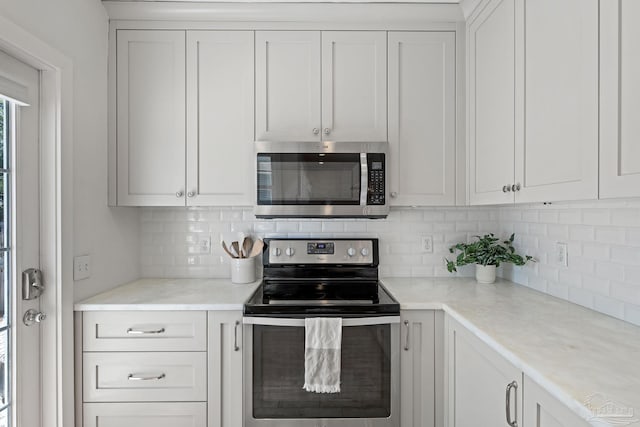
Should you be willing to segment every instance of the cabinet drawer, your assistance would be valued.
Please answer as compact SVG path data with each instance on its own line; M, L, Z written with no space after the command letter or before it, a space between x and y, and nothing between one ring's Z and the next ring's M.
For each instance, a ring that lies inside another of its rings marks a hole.
M206 427L206 403L198 403L189 402L185 403L92 403L84 404L83 427Z
M83 351L206 351L206 312L150 311L99 311L83 313Z
M85 402L142 401L205 401L207 372L206 363L206 352L137 353L116 352L112 353L83 353L83 394Z

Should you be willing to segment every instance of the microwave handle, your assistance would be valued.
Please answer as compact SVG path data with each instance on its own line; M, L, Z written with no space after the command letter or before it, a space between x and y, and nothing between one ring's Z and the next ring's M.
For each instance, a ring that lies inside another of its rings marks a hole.
M270 326L278 326L301 327L305 326L305 318L284 318L262 317L243 317L243 324ZM379 317L349 318L343 318L342 323L343 327L362 326L368 326L400 323L400 316L381 316Z
M367 206L368 184L368 164L367 153L360 153L361 180L360 187L360 206Z

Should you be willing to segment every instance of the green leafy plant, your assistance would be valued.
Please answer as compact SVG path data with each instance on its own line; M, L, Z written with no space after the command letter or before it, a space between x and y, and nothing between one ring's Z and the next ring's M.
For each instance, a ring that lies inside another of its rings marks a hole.
M474 236L478 240L471 243L459 243L453 246L449 250L450 253L460 252L454 261L446 259L448 272L457 272L456 267L472 264L479 264L484 266L491 265L499 267L501 263L511 263L520 266L524 265L529 261L534 261L532 256L527 255L523 256L516 253L513 244L515 234L512 234L509 239L501 242L499 238L495 237L493 233L482 236Z

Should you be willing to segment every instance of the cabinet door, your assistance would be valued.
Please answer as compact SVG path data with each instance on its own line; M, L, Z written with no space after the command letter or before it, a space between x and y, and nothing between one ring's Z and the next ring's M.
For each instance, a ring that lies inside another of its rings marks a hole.
M398 32L389 34L389 145L392 164L390 168L391 204L396 206L419 205L455 205L455 145L456 141L455 68L455 32Z
M321 116L320 111L320 81L320 33L316 31L258 31L255 36L256 44L256 140L309 142L320 141Z
M386 33L382 31L322 31L322 135L324 140L332 141L381 142L387 141L387 44Z
M516 109L523 112L517 114L516 129L516 183L520 183L521 189L516 192L516 202L535 202L559 200L597 199L598 180L598 0L517 0L517 76L524 78L524 86L518 84Z
M117 118L117 200L118 205L181 206L185 204L185 35L184 31L153 31L117 30L117 68L116 72L117 88L116 100Z
M435 337L435 311L404 311L401 315L401 358L400 362L401 378L401 427L433 427L435 422Z
M253 205L254 181L253 165L254 105L254 36L252 31L189 31L187 35L187 188L187 204L191 206L232 205Z
M521 425L522 401L522 373L492 349L482 342L474 335L451 318L447 318L447 342L449 427L507 426L507 400L509 404L511 420L517 420L518 425ZM515 381L518 387L510 390L509 395L506 394L507 386Z
M206 412L206 403L180 402L182 403L96 403L84 404L84 410L83 423L84 427L207 427Z
M590 425L587 421L580 417L546 391L531 379L525 375L523 381L525 391L523 397L524 402L523 415L523 419L524 426L549 427L586 427Z
M515 92L515 0L491 0L468 27L469 65L468 91L469 105L469 197L471 205L493 204L514 202L513 192L504 190L514 182Z
M208 346L209 362L209 427L243 427L243 382L242 345L243 341L242 330L242 311L210 311L209 316L209 342Z
M640 109L640 27L636 24L640 18L640 3L636 0L600 0L600 23L601 27L600 42L600 76L601 80L600 119L600 197L604 198L640 196L640 145L637 138L640 133L640 122L638 114Z

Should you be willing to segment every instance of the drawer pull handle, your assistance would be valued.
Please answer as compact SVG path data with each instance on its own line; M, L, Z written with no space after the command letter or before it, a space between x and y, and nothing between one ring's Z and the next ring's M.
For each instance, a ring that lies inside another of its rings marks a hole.
M238 344L238 328L240 324L240 322L239 321L235 321L234 330L234 351L236 351L236 352L240 350L240 348Z
M406 333L404 350L407 351L411 350L410 349L409 344L410 333L409 322L408 320L404 320L403 324L405 325L406 329Z
M128 380L135 381L139 381L160 380L166 377L165 373L162 373L156 376L139 376L135 374L129 374L128 376Z
M165 332L165 328L161 328L156 330L144 330L128 328L126 332L127 332L127 334L141 335L150 334L160 334Z
M514 389L517 399L517 391L518 385L516 381L513 381L507 385L506 390L506 395L505 397L506 403L505 407L506 411L506 420L508 425L512 427L518 427L517 420L517 401L516 399L515 412L515 420L511 420L511 390Z

